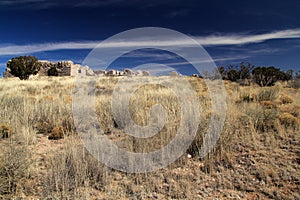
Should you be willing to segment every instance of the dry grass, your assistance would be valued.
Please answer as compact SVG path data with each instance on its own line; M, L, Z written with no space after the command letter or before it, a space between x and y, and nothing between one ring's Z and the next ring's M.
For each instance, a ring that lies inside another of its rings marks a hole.
M269 88L261 88L254 86L242 86L229 82L225 82L227 94L227 116L223 131L213 151L203 159L199 159L198 154L211 117L211 101L208 89L203 80L196 78L187 78L197 95L201 114L200 123L195 140L186 152L193 156L189 159L186 154L166 168L146 174L129 174L113 170L97 162L85 149L77 135L72 116L72 93L75 79L63 77L54 77L27 81L20 81L16 79L0 79L0 129L1 137L0 146L3 150L0 154L0 198L14 198L18 197L48 199L156 199L243 198L247 199L256 198L299 199L300 183L299 165L300 139L300 100L299 89L285 88L279 84ZM112 113L111 96L118 79L110 77L102 77L96 85L96 109L99 125L113 142L124 149L135 152L147 152L159 149L171 141L177 133L181 115L180 106L177 98L169 88L157 84L143 85L131 96L129 109L133 120L136 124L144 126L149 123L151 107L159 102L166 111L166 120L163 129L156 135L147 139L138 139L124 133ZM48 141L48 136L61 140ZM126 88L121 88L120 93L126 92Z
M1 195L7 195L7 197L12 197L15 195L19 195L23 193L25 188L23 186L26 181L26 179L30 179L32 172L31 164L32 165L31 153L25 145L17 145L11 141L5 144L1 149L2 154L0 160L0 187Z
M88 195L88 189L93 188L101 191L105 180L105 172L106 168L100 165L98 161L89 154L85 149L78 138L70 136L66 141L64 145L60 152L48 152L48 156L45 161L46 166L47 170L46 176L42 179L43 191L43 197L58 199L85 199Z

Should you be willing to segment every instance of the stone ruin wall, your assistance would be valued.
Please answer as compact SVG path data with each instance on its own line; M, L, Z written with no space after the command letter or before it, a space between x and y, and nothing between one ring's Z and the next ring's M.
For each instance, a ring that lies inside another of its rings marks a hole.
M45 61L38 61L41 63L41 67L38 73L40 77L41 76L47 76L48 70L52 67L56 67L56 68L58 72L58 76L70 76L71 74L71 68L74 63L70 61L53 62Z
M38 76L48 76L48 70L53 67L55 67L56 68L58 72L58 76L71 76L75 77L80 76L150 76L150 73L147 71L143 71L139 70L135 72L130 69L126 68L122 71L117 70L113 70L113 69L108 71L104 70L97 70L93 71L92 69L87 66L83 66L79 64L75 64L71 61L49 62L51 61L43 60L39 60L40 65L40 69L37 75ZM14 77L10 72L10 68L7 68L3 74L4 77Z

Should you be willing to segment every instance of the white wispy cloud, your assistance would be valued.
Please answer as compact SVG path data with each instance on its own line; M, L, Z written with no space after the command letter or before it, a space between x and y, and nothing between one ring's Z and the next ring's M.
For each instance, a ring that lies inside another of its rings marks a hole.
M0 0L0 5L6 5L4 6L15 5L33 3L39 3L47 1L45 0L2 0L1 2Z
M11 9L22 10L40 10L53 7L58 6L57 2L53 1L45 0L1 0L0 3L0 7L4 7L7 10Z
M240 45L252 43L260 43L268 40L277 39L300 38L300 29L291 29L287 30L276 31L269 33L254 35L234 34L228 35L222 35L216 36L212 35L204 37L191 37L200 44L204 46L210 46L233 45ZM85 49L92 49L102 42L100 41L78 41L76 42L68 42L48 43L40 44L18 45L0 45L0 56L7 55L19 55L40 52L60 50ZM133 40L126 39L122 40L107 42L101 44L101 48L109 48L132 47L142 47L146 46L150 48L166 47L170 47L181 48L188 47L195 44L190 41L191 40L185 39L171 38L152 41L151 38L139 38L141 39Z
M114 5L119 4L117 5L123 4L130 5L135 4L139 2L139 0L130 0L132 1L124 0L101 0L103 1L95 0L87 0L83 1L75 1L77 2L69 5L71 5L75 7L92 7L107 6Z
M221 36L215 36L199 37L195 39L201 44L205 46L222 45L236 45L252 43L258 43L273 39L283 39L296 38L300 38L300 29L290 29L286 30L276 31L269 33L253 35L234 35L236 34Z
M37 10L46 8L65 7L75 8L82 7L93 7L102 7L115 6L130 7L134 6L134 7L138 6L139 7L144 8L162 5L165 5L169 3L171 3L175 0L156 1L140 0L84 0L71 0L73 1L65 0L0 0L0 6L5 6L6 8L11 7L9 8L20 9Z
M163 61L173 61L179 57L175 55L165 54L164 54L160 52L141 52L139 51L132 54L129 54L121 57L134 58L143 58L143 60L148 59L149 59L149 62L158 61L156 62ZM214 56L213 61L217 62L228 61L238 60L245 59L249 57L249 55L239 54L238 55L226 56L219 57L215 57ZM201 59L197 61L192 63L191 63L187 61L183 62L180 62L168 63L169 66L174 66L192 64L199 64L208 63L212 61L208 59L202 60ZM252 54L264 52L262 49L261 51L256 52L252 52L249 54L253 55Z
M212 60L208 59L196 61L192 63L185 61L187 62L177 62L169 63L166 65L171 66L176 66L192 64L192 65L199 64L211 63L212 61L216 62L227 61L231 61L244 59L248 58L248 56L238 55L239 56L227 57L223 57L213 58Z
M96 47L101 41L83 41L81 42L70 42L50 43L37 44L23 45L14 45L16 44L10 45L0 46L0 55L17 55L33 53L49 51L62 50L66 50L79 49L77 50L84 49L92 49Z

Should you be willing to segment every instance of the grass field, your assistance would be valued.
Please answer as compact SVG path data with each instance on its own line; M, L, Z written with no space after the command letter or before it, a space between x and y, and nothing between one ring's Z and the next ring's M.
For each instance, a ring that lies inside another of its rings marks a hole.
M219 115L211 112L211 101L208 89L203 79L192 77L185 78L191 85L199 102L200 124L195 138L185 154L169 166L153 172L134 174L114 170L98 162L85 148L76 131L73 118L72 105L75 79L70 77L58 77L48 78L44 77L37 80L21 81L17 79L0 79L0 149L0 198L9 199L173 199L300 199L300 90L289 87L289 83L279 83L275 86L262 88L255 85L243 86L230 82L224 82L227 96L227 110L225 123L220 137L212 152L200 160L198 155L212 115ZM166 111L166 121L161 131L156 135L148 139L138 139L126 134L121 130L112 114L112 96L118 77L102 77L97 80L95 93L96 99L95 105L98 123L105 135L118 146L133 152L149 152L162 148L174 138L178 130L181 117L180 102L169 88L156 84L142 86L131 96L129 104L130 116L137 125L145 126L149 123L151 107L159 102ZM126 93L126 87L117 92Z

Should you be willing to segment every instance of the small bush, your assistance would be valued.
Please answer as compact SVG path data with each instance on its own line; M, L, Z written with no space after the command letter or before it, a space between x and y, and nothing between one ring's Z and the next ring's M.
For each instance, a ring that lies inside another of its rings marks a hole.
M53 129L53 126L51 125L52 124L46 121L42 122L36 122L33 126L38 132L39 133L43 134L46 133L51 133Z
M28 149L22 146L18 146L14 143L10 143L4 150L4 151L0 158L0 194L12 194L16 193L18 188L22 187L24 180L28 177L29 173L28 169L32 162Z
M270 109L263 107L256 107L258 108L248 110L247 113L250 117L254 123L254 126L257 131L264 132L271 130L276 130L275 123L277 116L277 110L275 109Z
M6 124L1 124L0 127L0 137L3 138L9 138L13 133L13 129L10 125Z
M274 86L277 81L281 79L282 73L280 70L274 67L256 67L252 72L253 77L253 81L262 87L269 86Z
M53 128L52 132L48 137L49 140L56 140L63 139L64 137L64 132L65 132L63 127L61 126L57 126Z
M252 102L254 101L254 97L250 94L246 94L242 96L241 99L243 102L249 102L247 103Z
M101 190L105 181L104 176L105 174L104 167L100 165L98 161L87 152L84 147L76 144L77 142L73 141L73 138L70 138L66 143L63 150L60 152L56 152L55 156L50 156L46 159L47 169L48 169L43 181L44 189L43 187L44 197L52 196L50 197L57 197L57 199L83 199L75 196L79 188L87 187L89 186L96 189Z
M230 69L227 74L229 80L235 82L240 78L240 75L238 70L234 69Z
M257 101L261 102L262 101L273 101L278 97L279 89L280 88L274 87L270 88L264 89L259 92L257 96Z

